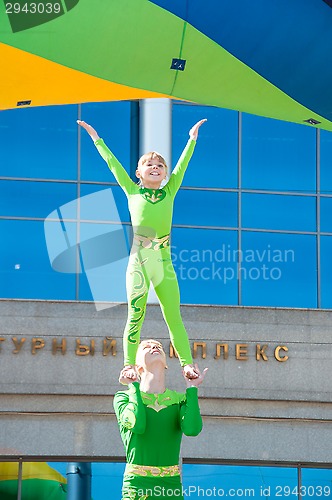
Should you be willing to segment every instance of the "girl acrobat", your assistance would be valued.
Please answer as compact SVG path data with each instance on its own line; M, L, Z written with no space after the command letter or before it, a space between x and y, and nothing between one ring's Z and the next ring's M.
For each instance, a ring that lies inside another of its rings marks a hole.
M161 184L167 174L167 166L165 160L159 153L151 152L144 155L139 160L136 175L140 182L137 184L131 180L126 171L101 139L94 128L83 121L77 120L78 124L86 130L100 153L128 198L128 203L134 234L134 238L126 275L126 284L128 303L128 316L123 338L124 360L124 368L121 372L120 383L123 379L138 380L135 366L136 354L140 339L140 333L146 310L146 305L150 282L152 282L161 307L162 312L170 334L171 341L177 353L185 376L190 379L197 378L198 374L193 364L188 337L180 314L180 291L171 258L170 237L174 199L183 179L187 167L194 150L200 126L207 120L203 119L196 123L189 132L189 140L166 185L161 189Z

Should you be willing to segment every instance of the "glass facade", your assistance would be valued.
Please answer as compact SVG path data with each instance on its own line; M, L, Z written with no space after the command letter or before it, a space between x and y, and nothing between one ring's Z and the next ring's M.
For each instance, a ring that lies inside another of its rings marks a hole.
M200 118L209 120L200 130L198 144L175 202L173 219L172 252L180 286L182 304L201 304L315 308L332 308L332 268L330 262L332 234L331 212L332 204L332 134L307 127L217 108L173 102L172 163L176 163L187 140L189 128ZM130 244L129 230L130 220L126 198L86 133L77 127L76 120L81 117L94 126L133 178L138 155L139 106L137 102L111 102L2 111L0 118L0 223L2 242L0 249L0 297L5 298L98 301L125 301L125 272ZM90 257L98 249L98 259Z
M268 465L198 464L183 464L182 470L183 492L184 498L196 499L209 497L218 498L224 497L233 498L267 498L275 500L279 498L295 498L330 499L332 495L332 471L331 467L321 468L315 468L298 465L284 465L276 466ZM16 499L20 484L20 495L19 500L47 500L51 497L55 500L66 500L68 492L67 477L67 462L21 462L21 468L17 462L0 462L0 498L4 500ZM125 464L114 462L92 462L91 467L91 497L95 500L104 500L108 498L121 498L122 477L124 472ZM162 490L155 490L155 497L161 497Z
M328 255L331 234L330 212L332 196L331 182L332 134L290 123L214 108L209 108L181 103L173 103L173 153L177 157L186 137L181 124L189 126L201 117L208 117L208 122L201 129L197 146L198 154L193 157L180 192L178 206L180 210L174 217L174 227L183 233L182 242L177 244L175 252L201 256L196 260L202 260L202 234L213 226L215 239L205 238L205 249L210 249L212 256L209 263L210 283L206 283L201 272L201 263L190 262L196 268L197 282L187 287L188 274L178 272L183 302L200 305L204 296L210 300L202 303L229 305L316 308L331 308L332 269ZM180 241L180 237L173 231L173 240ZM204 287L210 287L211 293L203 294ZM184 235L189 234L187 226L194 235L189 238ZM191 276L195 276L195 270L191 268ZM192 213L191 224L187 214Z

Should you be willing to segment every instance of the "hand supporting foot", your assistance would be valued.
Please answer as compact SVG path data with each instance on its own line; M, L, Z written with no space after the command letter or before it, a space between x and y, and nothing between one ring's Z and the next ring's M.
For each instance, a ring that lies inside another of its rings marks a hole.
M192 387L198 387L203 381L206 374L209 368L205 368L201 373L197 364L193 365L186 365L194 368L197 375L197 376L198 377L189 379L185 374L184 369L183 370L183 375L186 382L186 384L187 388Z
M188 364L183 367L183 372L185 377L189 379L195 379L199 377L199 373L196 368L193 364Z
M127 385L133 382L138 381L138 376L134 365L126 365L121 371L119 377L119 383L123 385Z

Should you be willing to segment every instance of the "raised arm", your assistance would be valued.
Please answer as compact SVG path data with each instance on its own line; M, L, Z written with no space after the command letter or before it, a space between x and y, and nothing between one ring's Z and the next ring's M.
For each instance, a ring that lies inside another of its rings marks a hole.
M196 387L192 387L186 389L186 400L181 404L180 413L180 419L181 429L184 434L188 436L197 436L201 432L202 428L202 420L199 407L198 400L198 391Z
M93 127L85 122L80 120L77 120L78 125L85 129L90 136L94 143L99 153L106 162L109 168L115 177L120 187L124 190L126 194L129 194L133 185L136 185L130 178L128 174L121 164L109 149Z
M188 379L183 372L183 375L187 385L186 394L186 400L181 404L180 413L180 421L182 432L188 436L197 436L201 431L203 426L198 401L198 387L203 381L206 373L208 369L206 367L201 374L197 364L195 364L195 370L199 376L194 379Z
M129 385L129 390L124 392L120 391L115 394L113 405L116 415L118 421L124 428L129 429L134 433L141 434L145 432L146 424L146 413L143 401L142 400L138 382L134 382Z
M175 195L180 187L182 183L184 175L190 160L194 151L195 146L198 136L198 132L200 127L207 119L203 119L198 122L190 129L189 134L189 139L171 175L168 185L172 193Z

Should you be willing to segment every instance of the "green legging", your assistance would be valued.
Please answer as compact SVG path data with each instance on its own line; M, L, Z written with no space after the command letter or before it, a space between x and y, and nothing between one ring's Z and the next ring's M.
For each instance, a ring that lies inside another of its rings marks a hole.
M181 184L190 159L194 151L195 141L190 139L182 153L166 185L159 189L152 189L137 185L130 178L125 170L105 144L102 139L98 139L95 144L99 152L106 162L113 173L118 183L127 196L132 225L137 236L143 246L138 246L139 252L131 252L127 273L128 319L124 334L124 365L134 365L136 361L136 354L140 337L140 332L145 314L147 297L151 280L160 302L161 308L170 333L171 340L180 360L181 365L192 364L192 358L188 338L181 318L179 288L171 260L170 249L165 241L170 233L171 229L174 199ZM159 246L159 250L154 250L156 241ZM152 245L151 238L155 241Z
M144 320L150 281L154 286L155 291L159 300L162 312L170 334L171 341L179 358L181 365L192 364L192 359L188 337L182 319L180 311L180 295L178 283L171 258L170 246L159 250L140 248L131 253L127 270L126 281L128 304L128 317L124 333L123 343L124 353L124 365L135 365L137 348L140 341L140 332Z

